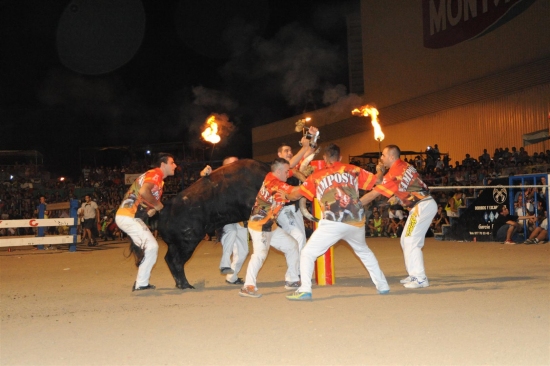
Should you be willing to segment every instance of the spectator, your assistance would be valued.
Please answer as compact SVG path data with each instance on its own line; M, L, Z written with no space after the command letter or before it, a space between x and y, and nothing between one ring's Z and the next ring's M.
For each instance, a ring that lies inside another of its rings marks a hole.
M448 217L447 216L447 212L444 210L442 210L440 214L439 218L436 219L434 225L434 232L442 233L442 226L445 225L450 225L450 222Z
M528 239L523 244L543 244L547 242L548 236L548 230L547 211L544 211L544 215L539 215L538 220L539 224L531 233Z
M82 214L83 220L82 226L86 236L87 235L89 239L88 246L97 246L98 244L97 239L99 235L98 231L97 226L100 220L100 215L97 203L91 200L91 195L85 195L85 202L81 205L82 210Z
M374 211L368 225L371 237L379 237L383 236L384 228L384 222L382 218L381 219L380 214L378 211Z
M493 225L493 236L494 240L499 242L503 242L503 244L517 244L513 240L516 233L520 228L518 221L518 219L527 219L534 218L534 216L521 216L511 215L506 205L498 205L497 210L498 216Z
M403 211L403 206L396 204L389 206L388 221L386 228L387 235L393 238L397 238L397 236L401 234L405 222L404 218L405 218Z
M463 193L461 190L457 190L452 197L448 199L447 204L445 208L448 217L459 217L459 208L464 207L463 197Z

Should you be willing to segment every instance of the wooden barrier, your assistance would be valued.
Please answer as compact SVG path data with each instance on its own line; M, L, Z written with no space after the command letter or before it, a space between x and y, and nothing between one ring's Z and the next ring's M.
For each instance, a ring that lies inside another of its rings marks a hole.
M0 238L0 247L9 247L33 245L37 245L40 250L44 249L43 244L69 244L69 252L76 252L76 245L79 240L77 233L78 219L77 211L79 207L79 201L71 198L70 202L49 204L47 205L41 203L38 207L38 219L14 220L0 220L0 228L34 227L38 228L38 236L25 236ZM45 236L44 227L50 227L53 226L69 226L69 235L55 235ZM69 209L70 218L60 218L44 219L44 213L47 209L48 211L57 210L63 210Z

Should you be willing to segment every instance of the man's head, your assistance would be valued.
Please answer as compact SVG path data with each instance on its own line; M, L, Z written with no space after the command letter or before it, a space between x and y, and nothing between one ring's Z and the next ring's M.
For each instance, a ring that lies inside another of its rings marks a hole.
M387 145L382 152L380 159L385 168L391 168L391 167L394 163L396 161L400 158L400 154L401 152L398 146L396 145Z
M291 160L293 156L292 149L288 144L284 143L282 143L278 149L278 157L281 158L285 159L289 161Z
M164 177L170 176L174 175L175 170L177 166L174 161L174 157L170 154L168 153L159 153L157 158L156 167L160 168L162 170Z
M91 201L91 197L90 195L86 195L84 196L85 202L89 203Z
M281 158L276 158L271 165L271 172L280 180L284 182L286 182L290 168L289 162L285 159Z
M500 215L506 215L510 212L509 211L506 205L502 205L502 204L498 206L497 207L497 213Z
M329 144L326 148L325 146L323 157L326 164L329 165L341 160L340 151L340 147L334 144Z
M239 160L238 157L233 156L229 156L223 159L222 165L225 165L223 166L230 164Z

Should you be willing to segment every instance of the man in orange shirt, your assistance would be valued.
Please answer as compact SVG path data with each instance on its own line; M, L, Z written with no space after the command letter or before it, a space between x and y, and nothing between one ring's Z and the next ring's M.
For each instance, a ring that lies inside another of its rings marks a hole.
M323 216L319 222L318 228L314 231L300 255L301 285L294 294L288 295L287 299L297 301L312 300L311 281L315 260L341 239L347 241L369 273L379 294L389 294L390 288L374 254L367 245L365 239L365 214L364 209L359 200L359 190L370 190L376 182L376 176L354 165L341 163L340 148L332 143L325 148L323 157L327 168L312 173L301 186L295 188L288 197L292 201L304 196L310 201L315 197L320 202L326 203L323 207Z
M144 256L142 260L138 265L138 273L132 291L155 289L155 286L149 283L150 276L152 268L156 262L158 253L158 244L155 238L141 218L135 216L144 213L151 218L157 212L163 210L163 205L161 201L164 183L164 178L174 175L176 167L173 156L166 153L159 153L156 164L156 168L148 171L138 177L133 183L125 195L122 203L116 213L116 225L132 239L133 243L143 251Z
M256 286L257 275L265 260L271 245L285 254L287 269L285 276L285 289L297 289L300 283L299 276L299 254L297 241L277 225L277 217L287 201L282 196L279 192L291 192L293 187L286 183L289 174L290 166L288 160L281 158L276 158L271 166L271 171L266 176L260 190L257 195L255 204L252 209L251 215L248 221L248 228L253 244L253 253L248 264L245 282L239 293L241 297L261 297Z
M422 181L418 172L413 166L400 159L400 148L395 145L389 145L383 150L379 164L376 168L379 184L370 192L361 198L361 204L366 205L380 195L387 197L395 196L400 202L402 206L407 207L410 211L401 235L400 240L404 256L405 264L409 276L399 281L407 288L419 288L428 287L429 283L425 272L422 249L424 245L425 235L437 211L437 204L430 194L427 185Z

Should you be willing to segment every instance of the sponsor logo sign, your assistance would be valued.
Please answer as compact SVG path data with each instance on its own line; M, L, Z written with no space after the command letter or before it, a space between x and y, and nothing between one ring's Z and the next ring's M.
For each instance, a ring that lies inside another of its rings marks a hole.
M433 49L449 47L468 40L483 36L508 22L531 6L536 0L422 0L424 47Z

